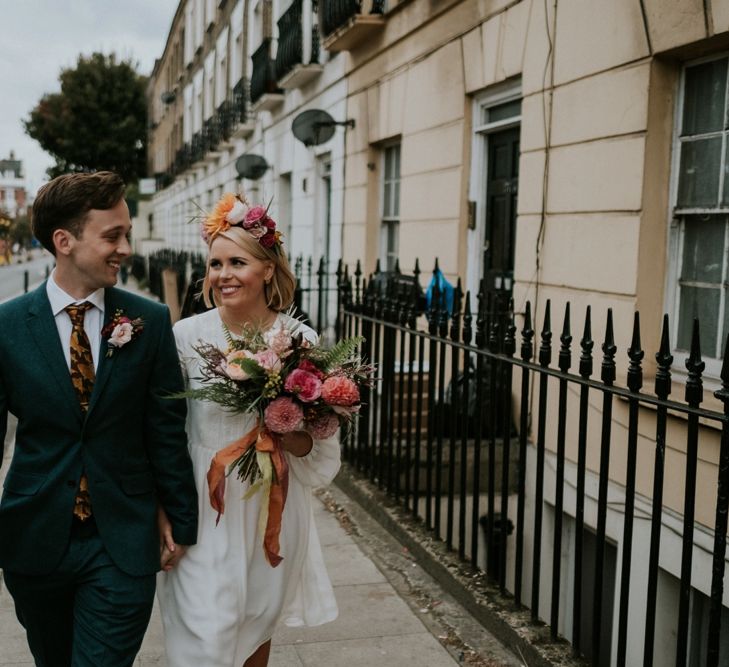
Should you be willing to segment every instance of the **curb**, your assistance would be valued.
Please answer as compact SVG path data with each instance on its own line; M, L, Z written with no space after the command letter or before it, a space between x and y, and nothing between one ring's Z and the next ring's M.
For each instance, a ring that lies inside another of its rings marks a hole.
M485 575L479 571L476 575L467 563L463 563L426 529L421 523L416 521L384 493L368 481L362 479L349 464L344 463L333 483L372 516L399 542L408 548L419 564L487 630L530 667L583 667L587 662L573 656L571 646L565 641L553 642L550 637L550 628L546 625L532 623L529 609L517 609L512 600L502 597L496 587L487 583Z

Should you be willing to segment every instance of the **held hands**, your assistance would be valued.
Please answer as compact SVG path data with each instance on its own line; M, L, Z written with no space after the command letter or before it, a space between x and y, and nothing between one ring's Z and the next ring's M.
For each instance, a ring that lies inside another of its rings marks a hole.
M313 440L311 435L305 431L294 431L280 435L282 449L297 457L303 457L310 453L313 446Z
M187 549L187 545L179 545L175 543L172 534L172 526L162 506L158 504L158 523L160 538L160 557L162 570L167 572L173 569L184 555Z

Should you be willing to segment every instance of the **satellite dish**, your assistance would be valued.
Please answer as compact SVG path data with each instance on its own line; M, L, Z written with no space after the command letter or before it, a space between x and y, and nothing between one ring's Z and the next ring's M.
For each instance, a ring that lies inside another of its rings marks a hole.
M269 166L264 157L257 154L243 154L235 161L235 168L239 177L251 180L257 180L261 178L269 168Z
M295 118L292 125L293 135L308 147L318 145L326 142L331 139L334 134L335 126L339 125L343 125L354 128L354 119L341 122L335 121L326 111L315 109L311 109L302 112Z

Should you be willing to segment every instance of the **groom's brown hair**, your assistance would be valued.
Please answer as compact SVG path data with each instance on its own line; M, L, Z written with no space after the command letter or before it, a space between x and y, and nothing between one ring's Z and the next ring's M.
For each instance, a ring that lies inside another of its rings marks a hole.
M55 250L52 238L55 229L67 229L77 238L82 234L88 212L93 209L104 210L112 208L124 197L125 189L124 181L118 174L108 171L100 171L93 173L74 173L58 176L40 188L32 207L32 229L35 237L45 248L55 255Z

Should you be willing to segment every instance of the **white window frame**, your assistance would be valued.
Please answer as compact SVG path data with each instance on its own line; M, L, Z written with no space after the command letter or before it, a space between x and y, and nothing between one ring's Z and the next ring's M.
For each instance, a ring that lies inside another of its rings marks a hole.
M386 271L393 269L399 256L400 223L401 219L400 203L402 198L402 179L401 175L402 153L402 141L390 142L382 146L381 155L381 169L382 177L380 181L380 252L381 270ZM388 151L394 148L398 148L398 167L397 178L388 182L399 184L398 197L398 216L386 215L385 196L386 163ZM389 247L390 229L394 229L394 235L396 240L392 268L389 264L388 258L393 255L393 250Z
M230 64L228 40L230 31L227 25L221 32L216 43L216 63L214 108L217 109L227 99L231 85L229 76Z
M668 215L668 267L666 273L666 297L665 310L669 315L671 352L673 356L672 372L679 379L685 379L687 372L685 363L689 356L689 351L677 349L678 342L680 307L680 293L679 284L683 253L684 230L681 221L681 216L696 215L723 215L729 219L729 207L719 208L688 208L677 210L678 191L680 171L681 143L680 135L683 118L685 91L685 72L688 67L729 57L729 52L722 52L683 63L680 76L673 123L670 190L670 203ZM701 353L705 366L706 389L711 390L719 387L718 379L721 371L722 360L714 356L715 350L709 350L703 344ZM725 258L722 270L722 283L726 282L729 269L729 259ZM717 322L721 326L724 316L722 305L729 308L729 304L720 299L720 311L717 316ZM724 253L729 253L729 232L725 232ZM722 192L724 177L723 169L720 170L719 192ZM726 143L722 144L722 159L726 160ZM729 331L725 331L720 341L721 348ZM729 142L729 132L725 131L725 142ZM729 82L725 89L729 90Z
M490 123L483 123L482 119L485 110L510 102L522 99L521 78L492 86L474 97L472 107L473 148L471 158L471 175L469 185L469 200L475 204L475 224L473 229L469 229L467 235L467 273L466 278L467 288L473 296L479 293L480 281L483 271L483 247L485 235L485 224L486 194L484 185L488 175L488 139L490 134L521 125L521 115L515 116Z
M214 99L215 93L216 65L216 54L215 50L211 50L206 57L204 63L203 94L203 114L202 112L203 121L206 121L214 115L215 107Z

